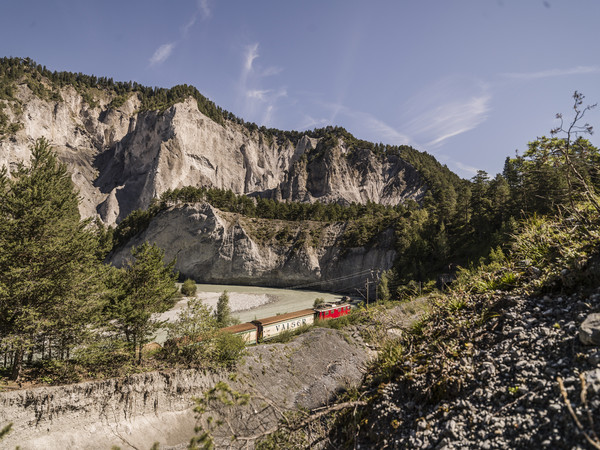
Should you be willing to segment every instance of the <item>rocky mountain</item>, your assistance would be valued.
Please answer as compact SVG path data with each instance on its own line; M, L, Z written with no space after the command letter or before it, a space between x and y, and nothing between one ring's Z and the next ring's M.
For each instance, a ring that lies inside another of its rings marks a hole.
M290 201L357 203L373 202L395 204L411 199L419 200L426 191L426 184L415 168L397 155L377 155L369 150L352 147L344 139L328 140L315 133L278 133L246 126L238 120L209 117L198 109L200 104L193 96L183 96L161 108L153 109L144 103L144 94L134 90L119 95L112 88L101 88L99 84L82 88L79 82L58 82L64 75L43 76L44 71L21 62L10 65L0 75L0 85L9 95L0 95L0 101L3 125L0 129L0 166L14 167L18 161L28 161L30 147L37 138L46 137L71 171L73 180L82 193L81 214L86 217L98 216L107 224L116 224L134 210L147 208L153 199L167 190L189 186L206 186L229 189L238 194L251 194ZM15 66L24 73L14 76Z
M154 242L165 251L165 259L169 261L176 257L176 268L182 277L188 277L203 283L254 285L282 287L299 286L327 290L354 292L356 287L364 287L364 280L373 268L385 270L391 268L396 256L393 229L384 230L367 246L349 248L343 241L346 224L341 222L325 224L318 222L290 222L275 220L251 219L237 214L222 212L206 203L175 206L159 213L150 223L147 229L136 236L112 255L111 262L120 267L131 255L131 246L138 246L145 241Z

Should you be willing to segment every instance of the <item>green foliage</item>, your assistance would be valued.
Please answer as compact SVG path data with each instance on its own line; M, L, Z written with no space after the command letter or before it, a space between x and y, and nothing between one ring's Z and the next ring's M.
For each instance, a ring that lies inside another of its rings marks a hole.
M405 349L401 343L396 341L387 341L378 353L377 360L374 365L376 371L372 374L386 380L392 379L398 365L402 360L405 353Z
M129 214L126 218L121 221L112 234L112 248L116 249L125 245L130 239L147 229L152 219L163 210L166 208L166 204L159 202L154 202L147 211L139 210L135 210Z
M212 358L213 350L213 341L218 331L219 327L210 310L207 306L203 304L201 299L195 298L191 298L188 302L185 309L180 312L177 320L174 324L167 324L168 334L167 344L165 344L165 349L167 356L170 360L187 364L198 365L209 365Z
M190 296L195 296L196 292L197 292L197 288L196 284L194 280L187 278L183 283L181 287L181 293L185 296L192 297Z
M405 212L405 208L401 205L390 207L371 202L364 204L353 203L347 206L337 204L286 202L280 202L270 199L256 198L250 198L244 195L236 195L230 190L188 186L183 188L167 191L162 194L158 203L163 206L184 203L193 203L205 201L223 211L242 214L247 217L293 221L305 221L309 220L325 222L346 221L357 221L364 218L364 223L357 225L365 228L382 230L397 215ZM286 233L281 233L281 239L287 238Z
M168 338L164 348L167 359L173 363L182 363L193 366L211 368L232 368L241 358L245 352L245 342L241 336L219 331L220 326L208 307L198 298L191 298L185 309L180 312L178 319L175 323L167 325L168 331Z
M325 303L325 302L324 298L320 297L318 298L316 298L313 303L313 308L315 308Z
M246 344L244 340L241 336L232 334L231 333L221 332L216 335L215 342L215 348L212 357L212 362L220 367L231 368L237 364L245 353L246 349Z
M162 323L152 318L152 314L164 312L173 305L172 299L177 290L175 283L178 274L174 270L175 260L165 265L163 261L164 251L153 244L144 243L140 246L132 250L133 261L128 261L126 266L117 277L117 289L114 296L111 300L110 311L114 321L114 327L123 334L139 364L142 358L142 347L162 324Z
M128 343L113 336L101 335L88 340L75 349L73 357L74 362L78 367L83 378L99 379L110 378L122 376L129 374L135 371Z
M109 104L108 107L112 109L116 109L122 106L127 101L128 97L128 95L124 94L123 95L119 95L113 98Z
M465 296L455 293L451 293L448 298L444 305L447 309L450 314L455 313L461 310L467 306L467 301Z
M231 310L229 304L229 295L226 289L221 295L218 300L215 313L215 318L219 327L226 327L240 322L231 315Z
M35 379L39 382L52 385L77 383L81 381L81 377L77 370L73 361L52 359L47 360L37 360L32 363L29 376Z
M287 329L281 332L267 341L270 343L285 343L289 342L294 338L311 330L315 326L310 324L306 324L292 329Z
M390 300L391 296L390 290L389 288L390 274L388 271L384 271L381 275L377 289L377 299L385 302Z
M32 149L30 165L19 164L9 179L4 170L0 175L0 338L5 345L10 344L15 351L11 378L18 379L22 366L24 354L48 339L60 343L61 354L65 355L89 332L88 327L97 317L104 298L103 278L106 271L98 258L99 246L98 235L89 221L81 221L78 209L78 197L65 166L59 163L46 140L40 138Z

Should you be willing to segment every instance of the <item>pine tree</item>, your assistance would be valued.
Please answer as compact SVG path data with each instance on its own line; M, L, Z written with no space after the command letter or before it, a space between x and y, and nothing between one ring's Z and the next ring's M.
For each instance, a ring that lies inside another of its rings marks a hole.
M178 274L174 271L175 260L165 265L163 261L164 251L154 244L145 243L132 250L133 261L129 261L126 267L121 273L121 279L116 284L119 291L111 306L112 315L115 320L116 327L125 337L131 348L134 359L141 363L143 345L148 342L153 333L162 326L162 322L152 318L153 313L163 313L172 306L172 299L177 290L175 283Z
M229 304L229 295L226 289L221 295L218 300L216 309L215 314L215 318L219 326L226 327L231 325L237 322L236 319L231 316L231 310Z
M59 162L45 139L39 139L33 148L30 166L20 164L9 179L4 169L0 175L0 339L5 346L11 346L14 351L11 378L16 381L20 377L25 353L32 351L36 343L47 337L60 344L59 351L64 357L85 332L87 325L99 308L102 297L101 283L104 271L98 257L98 237L89 221L81 221L78 209L78 196L65 166Z

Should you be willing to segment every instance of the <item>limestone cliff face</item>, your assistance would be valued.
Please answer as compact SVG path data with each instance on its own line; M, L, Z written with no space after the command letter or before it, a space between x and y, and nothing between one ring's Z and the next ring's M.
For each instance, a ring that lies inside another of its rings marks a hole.
M386 270L391 267L395 258L393 229L383 232L368 247L344 248L342 241L345 224L337 223L326 225L311 222L299 223L250 219L233 214L222 212L205 203L172 207L156 216L151 222L149 227L112 255L112 263L120 267L130 256L131 247L140 245L144 241L155 243L165 250L165 260L177 259L176 268L182 276L192 278L199 282L223 284L242 284L281 287L310 285L314 289L354 291L354 287L362 287L370 269L377 268Z
M426 187L413 167L394 156L379 159L367 152L347 156L342 142L338 147L317 154L318 139L302 136L295 144L284 138L273 138L228 121L221 125L202 115L192 97L163 111L140 111L140 99L132 93L124 104L116 108L110 108L111 96L99 90L94 107L88 104L73 87L60 88L61 101L41 100L24 85L18 85L17 96L21 105L20 109L7 108L11 122L19 122L23 126L15 135L0 139L0 165L13 167L18 161L29 161L29 148L37 138L46 137L67 165L82 197L81 210L83 217L98 216L108 224L117 223L135 209L148 207L152 199L167 190L192 185L229 189L238 194L254 194L296 201L338 201L344 203L373 201L386 204L396 204L407 198L420 199Z
M343 144L332 147L297 161L286 175L277 192L281 199L293 201L312 201L348 203L364 203L370 201L393 206L406 199L420 199L426 191L420 176L414 167L397 156L379 157L366 150L349 153Z

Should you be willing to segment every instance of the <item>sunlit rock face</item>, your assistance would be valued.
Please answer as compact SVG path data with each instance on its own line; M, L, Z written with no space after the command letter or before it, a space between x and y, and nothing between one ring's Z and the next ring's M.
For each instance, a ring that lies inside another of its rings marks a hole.
M245 218L236 214L222 212L206 203L199 203L171 207L153 218L148 228L111 256L111 263L121 267L131 255L131 248L146 242L155 243L165 251L165 261L176 259L176 268L182 277L206 283L252 285L286 287L310 285L312 289L355 292L355 287L362 287L372 268L390 269L396 256L394 248L394 233L391 229L383 231L366 247L347 248L342 240L346 224L340 222L331 224L272 221ZM267 228L276 228L272 238L265 238L261 231ZM284 228L286 235L282 238L278 237Z
M292 144L289 139L266 136L257 130L252 132L240 124L226 121L221 125L202 114L192 98L161 111L140 111L140 101L134 93L119 107L111 109L109 96L100 92L95 107L87 104L73 87L60 89L61 101L41 100L24 85L17 88L17 97L22 104L20 112L5 107L11 121L21 123L21 129L11 136L4 136L0 141L0 164L13 169L18 162L29 162L29 148L40 136L48 139L70 171L81 197L80 211L84 217L98 217L108 224L116 224L135 209L147 208L152 200L167 190L189 186L205 186L230 189L237 194L252 194L288 201L317 201L347 203L372 201L385 204L397 204L407 199L420 199L426 190L419 175L412 166L396 156L378 157L367 151L348 153L342 140L332 148L317 151L318 140L305 135Z

